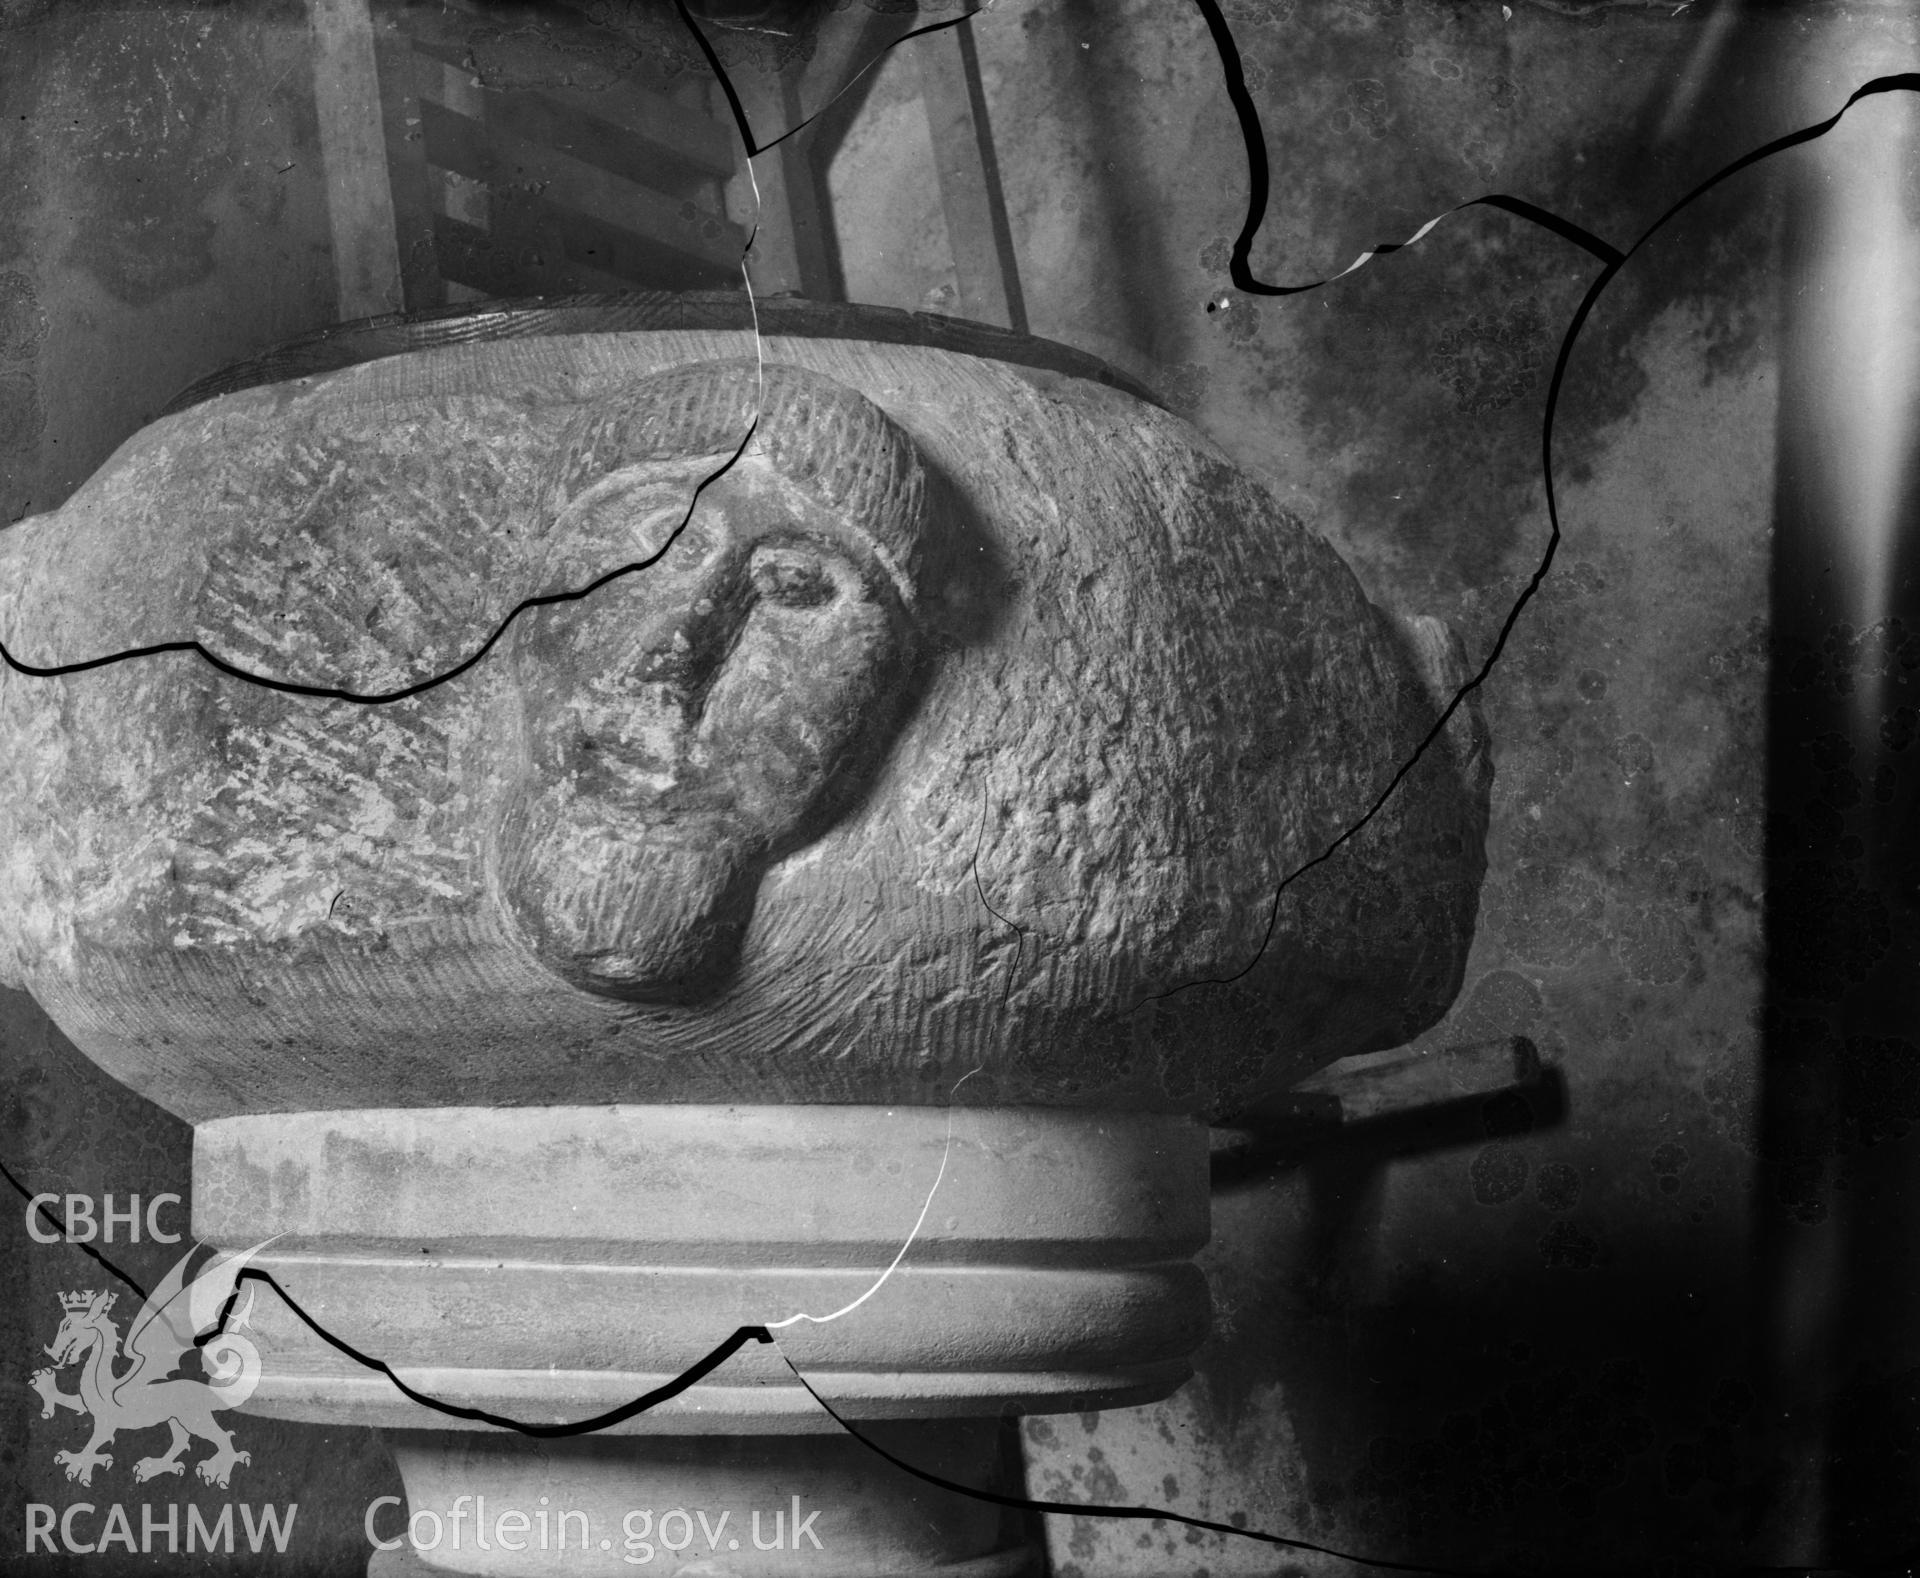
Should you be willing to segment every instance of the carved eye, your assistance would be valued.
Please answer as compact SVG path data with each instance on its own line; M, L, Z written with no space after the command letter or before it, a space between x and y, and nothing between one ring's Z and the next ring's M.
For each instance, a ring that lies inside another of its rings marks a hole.
M833 601L838 594L836 582L821 554L810 548L790 545L777 547L763 546L755 551L750 566L750 575L755 594L761 600L781 607L809 609L821 607Z

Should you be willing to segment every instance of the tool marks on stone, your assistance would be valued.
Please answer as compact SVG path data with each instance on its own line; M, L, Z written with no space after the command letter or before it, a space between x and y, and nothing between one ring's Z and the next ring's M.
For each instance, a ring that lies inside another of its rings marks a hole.
M90 658L42 665L24 661L0 640L0 658L15 672L30 678L62 677L166 653L194 654L223 674L244 683L280 693L365 706L387 706L425 694L472 670L489 654L521 616L537 608L581 601L612 582L649 569L663 559L683 534L705 489L726 474L740 460L758 427L751 425L732 454L697 485L681 518L655 552L613 568L580 587L525 598L506 615L475 650L449 668L418 681L382 691L362 692L335 685L311 684L252 672L209 648L197 638L155 643Z

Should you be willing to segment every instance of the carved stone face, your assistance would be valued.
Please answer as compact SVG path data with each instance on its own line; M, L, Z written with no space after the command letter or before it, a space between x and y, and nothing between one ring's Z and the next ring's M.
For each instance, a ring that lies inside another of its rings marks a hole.
M729 970L764 868L825 828L879 760L914 664L913 575L922 528L920 476L904 437L859 396L819 377L774 368L753 445L727 464L759 401L758 374L728 364L667 375L580 425L562 465L541 590L579 589L620 566L652 561L580 598L523 615L510 638L525 769L500 831L498 874L502 895L541 959L578 987L638 1000L686 1000L711 993ZM722 398L700 403L700 372L720 383ZM733 442L715 449L716 424ZM683 443L699 452L659 455Z

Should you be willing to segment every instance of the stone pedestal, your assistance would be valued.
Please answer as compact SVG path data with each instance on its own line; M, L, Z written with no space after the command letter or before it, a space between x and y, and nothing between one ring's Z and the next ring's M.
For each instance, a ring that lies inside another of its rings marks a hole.
M728 1514L742 1544L706 1571L754 1574L830 1570L843 1574L1018 1572L1024 1544L1002 1545L1001 1514L905 1476L846 1435L794 1376L793 1367L847 1419L874 1423L890 1450L963 1484L1018 1492L1000 1459L997 1416L1120 1406L1167 1396L1207 1327L1207 1290L1190 1258L1207 1238L1206 1129L1186 1117L1035 1108L618 1106L344 1111L231 1117L197 1127L193 1232L211 1245L245 1249L272 1239L252 1260L315 1322L356 1350L379 1356L420 1394L538 1427L588 1421L666 1385L744 1325L771 1329L693 1387L591 1436L531 1437L448 1417L445 1430L388 1380L320 1339L270 1291L250 1315L263 1369L250 1411L392 1429L420 1544L383 1561L499 1575L558 1570L558 1545L545 1555L476 1545L477 1500L457 1551L449 1542L454 1500L483 1497L496 1514L586 1513L594 1547L582 1554L577 1527L568 1572L626 1567L618 1531L628 1511ZM836 1541L830 1567L750 1546L751 1512L767 1524L797 1496Z

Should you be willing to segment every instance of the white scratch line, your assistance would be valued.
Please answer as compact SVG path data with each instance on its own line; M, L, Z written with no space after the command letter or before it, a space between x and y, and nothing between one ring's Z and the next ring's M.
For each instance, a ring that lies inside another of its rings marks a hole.
M1427 222L1415 233L1405 241L1397 244L1396 249L1410 247L1420 241L1444 219L1459 210L1451 209ZM1340 274L1330 277L1327 283L1342 278L1363 266L1378 254L1378 249L1370 249L1362 254Z
M873 1284L857 1298L840 1309L826 1315L796 1314L781 1321L766 1323L766 1330L775 1331L805 1321L817 1324L827 1324L856 1309L879 1291L902 1262L921 1231L944 1176L951 1154L954 1108L949 1105L946 1142L939 1170L912 1230L892 1261ZM949 1102L967 1079L982 1071L985 1065L979 1065L961 1078L949 1093Z
M749 153L745 162L755 204L754 223L742 253L741 271L749 302L755 342L757 387L756 420L764 414L765 368L764 344L758 316L757 301L750 270L750 257L764 213L764 199L758 184L754 163L755 155ZM748 129L743 132L743 146L750 133Z

